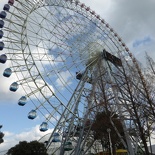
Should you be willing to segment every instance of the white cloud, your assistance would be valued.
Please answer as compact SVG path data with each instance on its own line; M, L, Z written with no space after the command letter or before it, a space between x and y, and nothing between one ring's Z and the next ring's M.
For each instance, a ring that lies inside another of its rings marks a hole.
M4 152L3 151L7 150L19 143L21 141L25 141L30 142L28 141L38 140L45 135L51 133L52 131L52 129L50 129L46 132L40 132L39 129L39 125L35 125L37 126L30 128L32 129L28 129L20 133L18 133L18 134L6 131L4 131L5 136L4 137L4 143L1 143L0 146L0 155L4 155Z
M61 86L62 90L64 87L71 84L71 81L69 81L70 76L71 78L71 73L68 71L63 71L65 72L60 72L59 75L59 77L56 81L56 82L60 88Z
M118 1L112 0L94 0L96 1L81 0L82 3L83 1L86 5L91 6L92 9L96 11L97 14L100 14L100 16L107 21L122 38L123 40L132 52L140 61L144 62L144 51L147 51L155 60L155 53L154 55L155 45L155 30L154 32L155 22L154 17L155 11L154 7L155 5L155 1L153 0L147 0L149 1L141 0L142 1L136 0L129 0L131 1L125 0L116 0ZM136 40L142 40L148 36L152 39L152 43L147 45L145 44L138 48L134 48L133 45Z
M4 81L1 84L0 94L0 98L1 102L0 103L4 103L3 104L8 102L9 104L12 103L17 103L19 98L27 94L32 93L30 92L38 89L39 88L43 88L40 90L45 93L47 97L52 95L51 92L54 92L54 88L50 85L48 85L48 81L46 84L49 86L45 86L45 82L44 84L43 81L38 79L37 81L36 79L36 86L35 83L34 84L33 80L27 84L25 83L22 88L21 84L16 92L13 92L9 90L10 86L13 82L18 81L16 74L13 74L8 78L2 76L4 70L4 66L1 66L0 64L0 81ZM39 98L40 94L39 91L34 94ZM23 75L19 74L18 73L18 77L22 79L23 77ZM32 94L31 98L35 98L36 97ZM6 63L5 67L7 68L8 65ZM23 88L24 86L24 90Z

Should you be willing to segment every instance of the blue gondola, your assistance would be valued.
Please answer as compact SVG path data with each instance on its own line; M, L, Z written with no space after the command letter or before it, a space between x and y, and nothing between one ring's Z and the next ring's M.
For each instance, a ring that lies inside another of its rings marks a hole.
M54 133L53 136L52 142L60 142L60 137L59 133Z
M3 10L8 11L10 10L10 5L9 4L5 4L3 8Z
M5 54L1 54L3 55L0 55L0 63L4 63L3 64L7 61L7 56Z
M0 28L3 28L4 26L4 21L2 20L0 20Z
M64 150L67 151L71 151L73 148L72 142L68 141L64 144Z
M0 39L3 37L4 33L1 29L0 32Z
M8 4L13 5L14 4L14 0L9 0L8 3Z
M4 11L1 11L0 14L0 18L5 19L7 15L8 14Z
M52 142L55 143L60 142L60 139L54 138L53 137Z
M3 76L6 77L10 77L12 73L12 70L10 68L6 68L3 73Z
M53 137L59 137L60 136L59 133L55 132L53 135Z
M10 91L11 91L15 92L19 87L18 83L17 82L13 82L10 86Z
M23 106L25 105L27 101L27 97L26 96L22 96L18 101L18 105Z
M36 110L31 110L28 114L28 118L31 119L35 119L37 115L37 114Z
M3 50L4 46L4 43L2 42L0 42L0 50Z
M48 123L47 122L43 122L40 126L40 131L44 132L48 130Z

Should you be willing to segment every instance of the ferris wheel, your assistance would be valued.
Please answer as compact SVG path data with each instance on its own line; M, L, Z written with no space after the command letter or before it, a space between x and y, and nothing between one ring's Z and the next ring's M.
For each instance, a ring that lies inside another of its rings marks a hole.
M50 126L53 130L47 144L47 149L58 148L53 150L59 154L66 154L66 152L70 154L86 154L94 144L98 145L99 141L93 141L91 128L93 121L95 115L103 110L101 103L105 103L112 114L116 113L121 117L129 120L121 119L124 130L128 129L133 127L136 131L136 126L134 123L134 113L131 109L132 106L126 93L128 88L125 82L131 78L131 81L136 81L135 72L140 73L138 65L126 45L113 29L98 15L88 7L76 0L10 0L4 6L3 10L0 14L0 51L1 49L0 62L2 63L11 62L10 67L4 70L3 75L8 78L14 73L18 79L10 85L10 91L16 92L20 86L24 92L18 102L19 106L24 106L29 101L35 106L28 114L28 119L35 119L38 114L46 118L40 125L40 131L45 132ZM128 150L133 154L132 144L133 139L130 138L130 132L125 132L126 140L120 139ZM142 84L137 82L135 89Z

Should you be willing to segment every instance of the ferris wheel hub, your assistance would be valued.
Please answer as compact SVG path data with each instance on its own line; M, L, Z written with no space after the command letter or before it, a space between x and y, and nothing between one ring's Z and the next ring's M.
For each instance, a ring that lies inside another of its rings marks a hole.
M92 42L91 43L90 42L86 48L85 46L84 50L87 52L85 53L89 53L89 57L87 61L86 62L86 66L90 66L88 67L93 66L94 66L99 59L100 57L101 59L101 56L103 52L102 52L104 48L105 47L97 42Z

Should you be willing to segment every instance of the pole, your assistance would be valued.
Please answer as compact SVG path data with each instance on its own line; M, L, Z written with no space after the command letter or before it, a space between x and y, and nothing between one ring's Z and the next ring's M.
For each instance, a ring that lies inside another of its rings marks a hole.
M107 130L109 138L110 147L110 151L111 155L113 155L113 151L112 147L111 136L110 134L111 130L109 127Z

